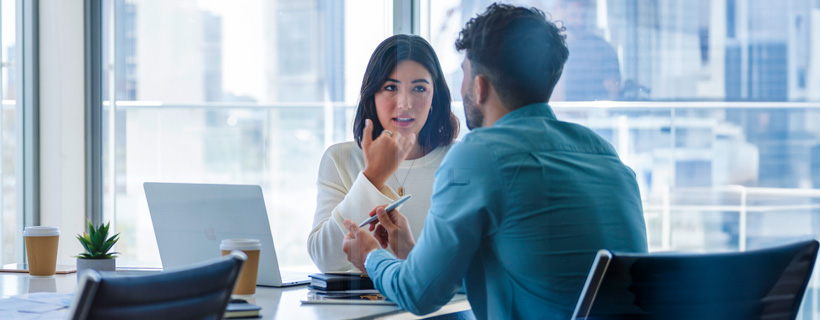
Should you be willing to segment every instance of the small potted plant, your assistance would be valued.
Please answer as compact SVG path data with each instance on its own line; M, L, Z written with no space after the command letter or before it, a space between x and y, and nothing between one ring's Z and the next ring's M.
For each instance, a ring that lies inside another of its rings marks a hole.
M115 271L116 265L116 256L117 252L108 252L119 239L119 233L108 238L109 227L110 223L101 225L96 228L88 220L87 227L88 230L81 235L77 235L77 238L85 250L85 252L81 253L77 256L77 271L79 276L84 270L91 269L99 271Z

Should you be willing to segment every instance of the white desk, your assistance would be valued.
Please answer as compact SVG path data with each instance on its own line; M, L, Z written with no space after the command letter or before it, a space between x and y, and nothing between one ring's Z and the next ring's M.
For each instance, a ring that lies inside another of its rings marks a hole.
M285 288L258 287L255 296L246 300L262 307L262 319L349 319L354 318L377 319L416 319L469 310L470 306L464 295L456 295L450 303L437 312L420 317L414 315L395 306L345 305L301 305L300 300L306 299L308 290L305 285ZM25 273L10 273L0 272L0 287L2 291L1 298L7 298L16 294L42 292L74 293L77 288L76 274L57 275L53 278L33 278Z

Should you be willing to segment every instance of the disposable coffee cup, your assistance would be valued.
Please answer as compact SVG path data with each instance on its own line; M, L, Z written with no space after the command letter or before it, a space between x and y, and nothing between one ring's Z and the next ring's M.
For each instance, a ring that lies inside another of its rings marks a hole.
M58 227L38 226L26 227L23 234L25 239L27 258L28 256L29 275L36 277L45 277L54 276L56 269L56 264L60 231Z
M261 242L256 239L226 239L221 241L220 248L223 256L228 254L233 250L238 250L242 251L247 255L247 259L244 264L238 278L233 294L238 295L248 295L255 294L257 280L259 260L261 248Z

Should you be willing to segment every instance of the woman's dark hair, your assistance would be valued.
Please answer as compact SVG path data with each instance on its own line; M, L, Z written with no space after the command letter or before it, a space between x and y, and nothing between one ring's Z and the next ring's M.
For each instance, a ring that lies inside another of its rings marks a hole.
M382 87L390 75L401 61L409 60L419 63L430 73L433 79L434 93L432 101L431 113L416 139L426 153L440 146L449 145L459 133L459 121L451 111L451 95L434 50L427 41L420 37L414 35L398 34L390 37L380 43L370 58L363 80L361 88L359 102L354 122L353 131L356 142L361 146L365 124L365 119L371 119L373 126L373 138L378 137L384 129L379 121L376 109L374 96Z
M548 102L554 88L560 77L569 54L563 33L564 29L549 21L543 12L535 8L527 8L494 3L483 13L469 20L464 28L460 33L455 45L459 51L465 50L472 67L472 76L480 74L485 75L494 87L499 97L508 108L515 109L533 103Z

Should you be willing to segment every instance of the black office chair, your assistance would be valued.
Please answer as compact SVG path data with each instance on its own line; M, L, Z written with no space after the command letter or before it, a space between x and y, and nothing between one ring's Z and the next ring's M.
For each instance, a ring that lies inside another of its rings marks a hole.
M235 251L215 261L210 261L181 270L143 276L114 276L102 275L92 270L85 272L79 283L80 288L72 305L70 314L74 320L99 319L222 319L225 310L242 266L247 257L239 251Z
M599 251L577 304L573 319L795 319L813 269L818 251L818 241L810 240L787 245L744 252L709 254L640 254L612 253L606 250Z

